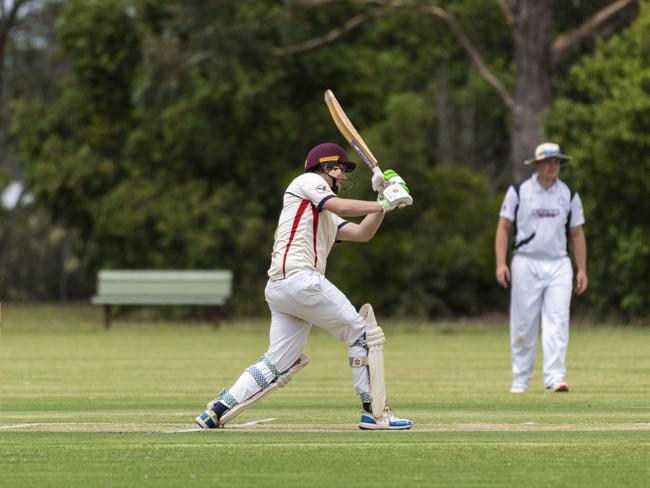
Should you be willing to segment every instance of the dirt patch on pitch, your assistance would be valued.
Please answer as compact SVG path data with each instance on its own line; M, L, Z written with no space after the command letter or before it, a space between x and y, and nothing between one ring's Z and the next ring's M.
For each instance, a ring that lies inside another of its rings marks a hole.
M37 423L5 424L0 425L0 435L4 432L68 432L91 433L150 433L191 434L196 433L207 434L221 432L225 433L238 431L253 432L271 431L278 432L303 432L307 433L334 432L360 432L355 424L331 424L325 425L303 424L284 424L267 422L250 425L250 423L230 425L223 429L207 431L189 424L173 424L155 425L140 423ZM604 424L600 423L586 424L550 424L532 423L510 424L469 423L467 424L438 424L416 425L411 432L533 432L537 431L554 432L607 431L650 431L650 423L632 423Z

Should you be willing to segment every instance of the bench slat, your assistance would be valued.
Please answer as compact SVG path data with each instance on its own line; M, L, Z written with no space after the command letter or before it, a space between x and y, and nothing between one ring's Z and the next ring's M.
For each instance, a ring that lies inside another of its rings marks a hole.
M192 297L229 297L232 291L232 273L228 271L141 271L136 270L132 271L103 271L99 273L97 296L106 298L115 296L138 295L168 297L184 297L188 300Z
M102 296L137 295L183 296L189 297L194 296L229 296L231 292L231 287L230 283L157 283L150 282L140 283L125 283L114 282L110 283L99 283L97 295Z
M232 272L225 270L188 271L178 270L168 270L164 271L148 270L105 270L98 273L98 280L140 281L211 281L213 280L232 281Z
M98 305L104 305L105 313L105 326L109 329L111 321L110 305L205 305L222 306L232 294L232 272L227 270L105 270L98 273L97 294L91 298L91 303ZM219 312L216 308L213 318L216 326L219 319Z
M223 305L225 302L225 298L215 297L190 297L162 297L138 295L114 295L110 296L92 296L91 303L97 305L113 304L116 305L124 304L139 305Z

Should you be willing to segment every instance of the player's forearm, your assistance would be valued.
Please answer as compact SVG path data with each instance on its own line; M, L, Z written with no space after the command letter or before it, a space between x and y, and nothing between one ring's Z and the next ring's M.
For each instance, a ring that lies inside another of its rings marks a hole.
M355 217L366 216L372 214L383 214L382 206L378 202L357 200L334 197L325 202L324 208L342 217Z
M383 213L379 214L371 214L367 216L358 224L349 222L341 227L336 235L336 239L341 241L362 242L367 242L373 237L383 221L384 215Z
M574 257L577 269L586 273L587 269L587 255L586 240L583 232L580 232L573 235L572 241L573 247Z
M359 232L358 237L361 242L366 242L370 240L375 235L381 224L384 218L384 213L377 213L375 214L370 214L365 217L359 225Z
M506 265L507 250L508 244L508 234L506 230L499 226L496 233L495 242L495 250L496 266Z

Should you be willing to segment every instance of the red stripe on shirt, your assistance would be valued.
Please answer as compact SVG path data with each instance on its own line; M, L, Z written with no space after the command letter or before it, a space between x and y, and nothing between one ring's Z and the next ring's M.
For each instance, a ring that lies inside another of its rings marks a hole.
M315 259L314 266L316 269L318 260L317 249L317 235L319 219L319 214L315 205L312 204L311 208L312 212L313 220L313 244Z
M283 260L283 268L282 266L283 273L283 277L286 277L286 262L288 254L291 244L293 240L299 224L301 218L305 210L310 203L310 200L302 200L295 216L294 219L288 242L286 246L284 255Z

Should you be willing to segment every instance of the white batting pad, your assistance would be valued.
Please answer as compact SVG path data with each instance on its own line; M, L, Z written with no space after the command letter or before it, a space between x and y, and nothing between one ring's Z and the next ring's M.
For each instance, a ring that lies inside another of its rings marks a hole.
M274 382L270 384L267 388L260 391L247 400L241 402L236 406L226 411L219 420L219 426L222 427L228 422L243 412L255 403L274 391L279 388L283 387L292 379L294 375L309 363L309 358L306 354L301 354L297 361L285 372L278 377Z
M384 364L383 345L385 341L383 330L378 325L371 304L364 304L359 311L360 315L365 318L366 334L366 339L368 346L368 362L370 381L370 391L372 398L372 413L375 418L380 418L386 407L386 392L384 374Z

